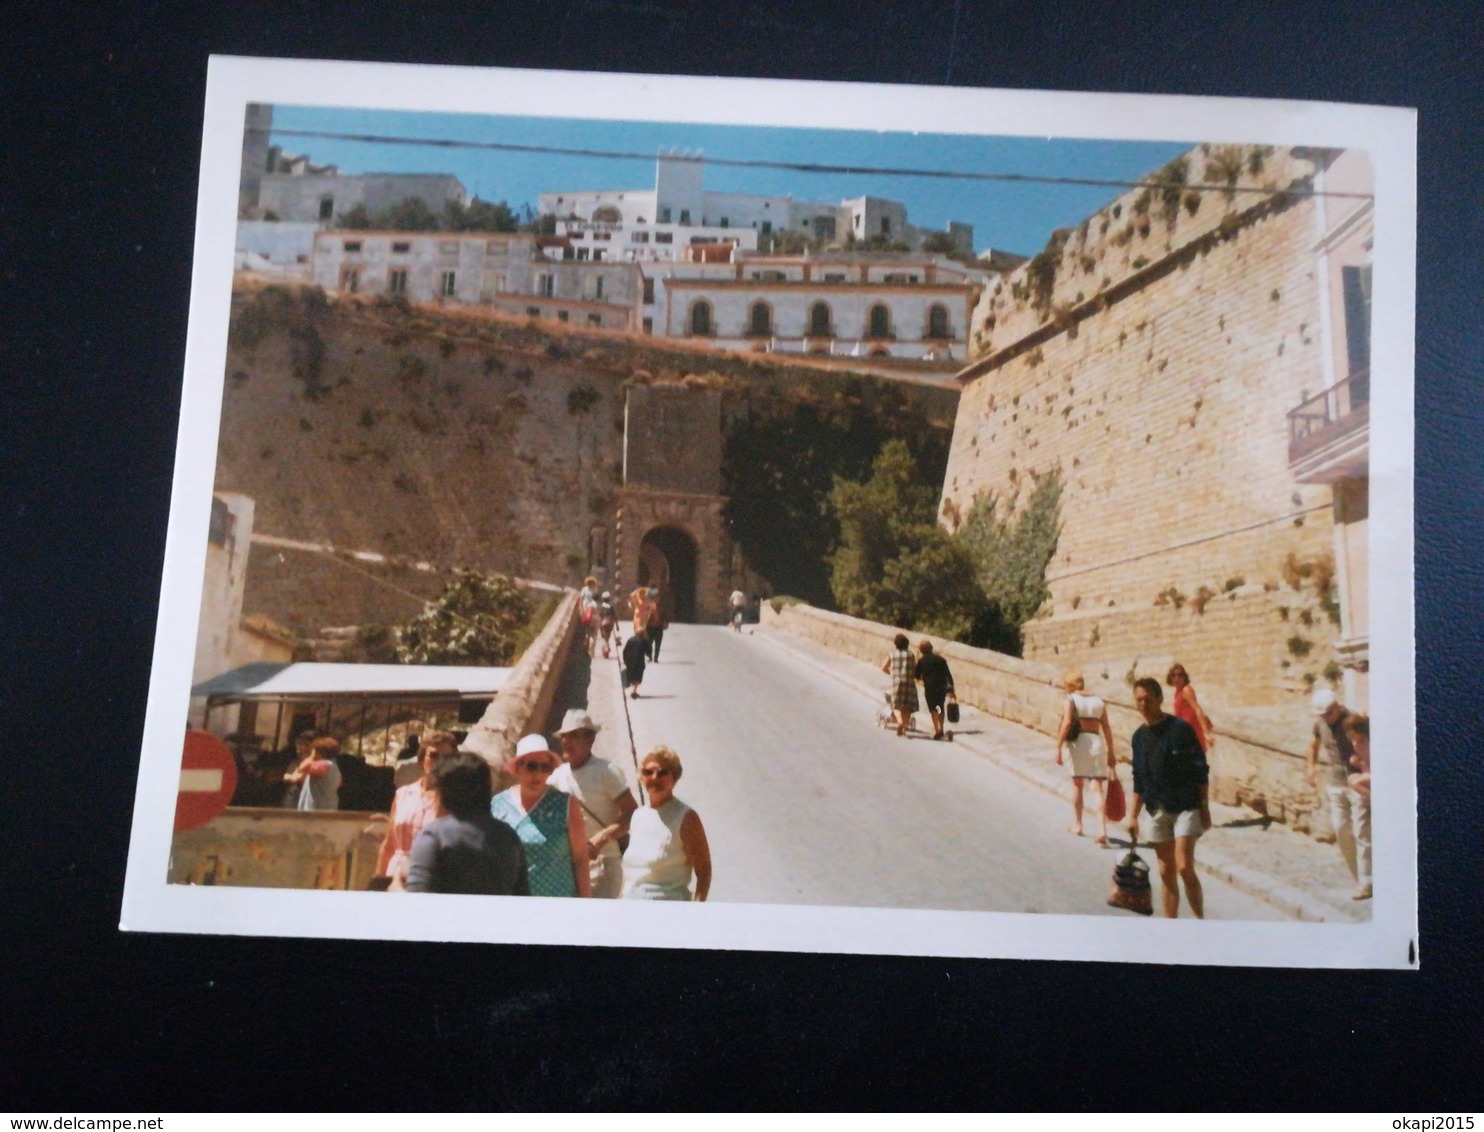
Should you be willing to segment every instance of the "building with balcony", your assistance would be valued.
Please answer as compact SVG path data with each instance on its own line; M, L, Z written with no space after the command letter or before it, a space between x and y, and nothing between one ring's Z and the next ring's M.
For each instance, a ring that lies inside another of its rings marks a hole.
M1315 269L1319 283L1325 388L1289 411L1289 463L1294 478L1301 483L1327 486L1332 494L1334 547L1341 633L1334 647L1345 668L1345 703L1362 710L1368 708L1369 638L1368 566L1371 280L1374 198L1320 196L1316 205ZM1322 192L1370 194L1374 189L1374 173L1363 151L1346 150L1316 173L1315 186Z

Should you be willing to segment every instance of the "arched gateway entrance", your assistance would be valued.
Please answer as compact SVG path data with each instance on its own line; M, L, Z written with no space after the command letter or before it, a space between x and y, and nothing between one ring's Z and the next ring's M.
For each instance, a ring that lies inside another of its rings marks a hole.
M649 530L641 540L638 574L639 585L659 586L662 609L671 621L690 622L696 620L697 600L697 571L698 549L694 539L679 527L663 526Z

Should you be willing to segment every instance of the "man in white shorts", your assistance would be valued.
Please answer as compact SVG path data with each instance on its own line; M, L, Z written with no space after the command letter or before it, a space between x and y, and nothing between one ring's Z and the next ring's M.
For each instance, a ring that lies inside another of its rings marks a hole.
M1147 808L1151 819L1147 839L1155 850L1162 887L1163 914L1168 918L1178 917L1181 883L1194 916L1203 919L1203 893L1195 865L1195 841L1212 824L1208 796L1208 766L1196 732L1186 721L1162 711L1163 690L1156 679L1145 677L1134 682L1134 703L1145 721L1132 736L1133 793L1127 822L1132 841L1138 843L1140 810Z
M600 727L584 709L572 709L567 712L557 734L565 761L551 775L549 784L576 797L583 814L589 852L592 897L616 899L622 893L623 871L620 838L626 835L637 804L622 773L607 760L593 756L592 751Z

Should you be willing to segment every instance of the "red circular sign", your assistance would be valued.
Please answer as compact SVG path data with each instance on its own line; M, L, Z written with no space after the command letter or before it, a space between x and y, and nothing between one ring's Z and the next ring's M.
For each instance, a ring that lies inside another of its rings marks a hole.
M174 827L175 832L195 829L207 824L226 808L236 788L237 768L233 755L221 740L204 730L187 730L185 739Z

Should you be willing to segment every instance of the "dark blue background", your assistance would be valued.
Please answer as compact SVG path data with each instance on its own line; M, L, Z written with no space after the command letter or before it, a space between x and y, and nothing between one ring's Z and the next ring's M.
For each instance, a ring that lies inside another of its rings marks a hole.
M241 5L13 3L0 10L0 405L0 728L0 830L0 1097L8 1108L50 1110L667 1106L1479 1109L1480 794L1478 688L1481 391L1481 35L1476 4L1388 3L1331 4L900 0L834 5L603 0L360 6L264 0ZM1417 569L1422 972L1359 973L123 935L116 928L163 550L184 349L206 57L212 53L1037 88L1327 99L1420 107L1417 411ZM1151 1051L1163 1043L1179 1056L1172 1071L1155 1070Z

